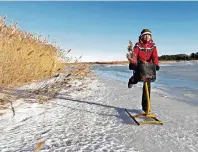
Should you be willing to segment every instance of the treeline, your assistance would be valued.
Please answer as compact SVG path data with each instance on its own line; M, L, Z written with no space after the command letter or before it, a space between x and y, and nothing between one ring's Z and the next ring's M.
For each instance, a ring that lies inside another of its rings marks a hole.
M159 56L159 60L198 60L198 52L194 53L189 54L191 55L183 54L169 55L165 55Z

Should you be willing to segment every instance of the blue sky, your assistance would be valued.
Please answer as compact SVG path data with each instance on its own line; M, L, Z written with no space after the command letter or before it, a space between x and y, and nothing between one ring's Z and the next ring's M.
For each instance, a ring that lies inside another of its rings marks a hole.
M7 15L9 21L10 20L19 21L19 27L30 32L36 32L44 34L45 36L49 35L53 38L55 38L60 46L65 49L72 49L72 55L77 56L83 56L81 60L95 61L126 60L126 56L128 43L128 40L132 40L135 43L138 39L139 34L143 28L148 28L152 31L154 40L157 46L159 55L168 54L186 53L187 54L194 52L198 52L198 2L136 2L132 1L128 2L65 2L0 2L0 16Z

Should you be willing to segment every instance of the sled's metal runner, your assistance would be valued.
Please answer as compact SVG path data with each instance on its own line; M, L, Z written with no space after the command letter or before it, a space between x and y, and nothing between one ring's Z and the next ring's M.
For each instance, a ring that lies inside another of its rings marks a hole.
M157 119L156 116L156 115L150 113L150 101L148 89L148 85L147 82L143 82L145 83L146 94L148 103L147 101L147 109L146 113L144 113L132 116L129 111L128 112L125 108L125 110L129 115L138 125L145 124L161 124L162 126L163 122ZM137 118L149 118L152 120L146 120L139 122L135 119Z

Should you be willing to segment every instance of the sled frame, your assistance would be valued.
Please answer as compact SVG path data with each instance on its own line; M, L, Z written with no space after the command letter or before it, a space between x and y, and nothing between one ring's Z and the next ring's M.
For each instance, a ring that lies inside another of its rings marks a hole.
M151 112L150 108L151 110L150 106L151 108L150 103L150 99L149 95L148 86L147 82L144 82L146 94L147 100L147 111L144 113L139 114L132 116L129 111L128 112L125 108L125 110L129 115L136 123L137 125L148 124L159 124L163 125L163 122L158 119L157 119L156 115L151 113L150 110ZM151 120L147 120L139 121L139 122L135 119L138 118L146 118Z

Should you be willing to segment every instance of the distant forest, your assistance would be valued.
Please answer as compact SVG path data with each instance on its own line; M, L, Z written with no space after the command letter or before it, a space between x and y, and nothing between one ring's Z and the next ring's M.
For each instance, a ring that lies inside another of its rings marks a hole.
M165 55L159 56L159 60L198 60L198 52L194 53L189 54L191 55L182 54L170 55Z

